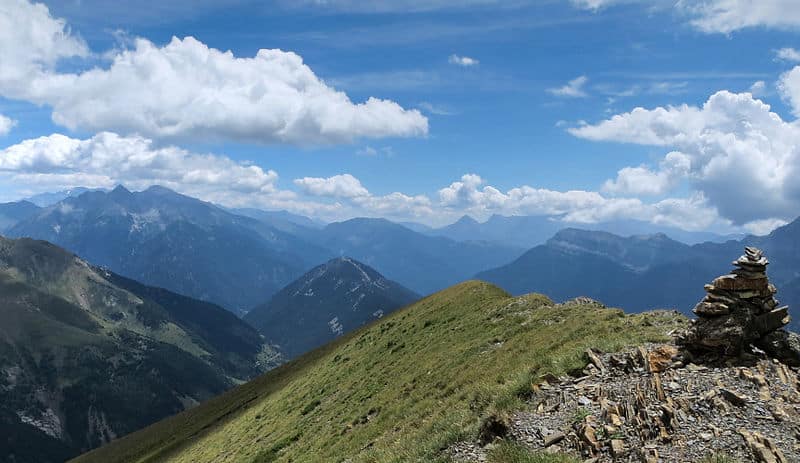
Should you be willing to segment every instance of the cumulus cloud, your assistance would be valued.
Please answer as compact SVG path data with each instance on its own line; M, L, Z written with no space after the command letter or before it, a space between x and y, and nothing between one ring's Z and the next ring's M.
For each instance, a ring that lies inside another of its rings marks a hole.
M448 63L464 67L470 67L475 66L479 64L479 60L466 56L460 56L452 53L448 59Z
M52 18L47 7L40 3L31 3L26 0L0 0L0 90L6 96L10 97L14 94L28 92L30 83L52 72L59 60L75 57L84 57L90 54L89 50L84 41L71 33L64 20Z
M691 230L702 230L714 224L724 224L714 208L710 206L702 195L697 194L687 198L670 198L654 203L645 203L639 198L606 197L598 192L581 190L559 191L525 185L513 188L505 192L485 183L481 177L475 174L468 174L439 191L440 205L446 209L467 212L479 216L495 213L507 215L541 215L550 216L569 223L586 224L623 219L633 219Z
M659 173L638 171L639 178L628 186L640 184L644 177L655 180L670 178L670 169L678 176L684 175L694 190L700 193L724 217L739 225L761 220L778 218L785 219L793 218L800 209L800 188L793 180L800 172L800 129L795 123L782 120L769 106L748 93L736 94L726 91L720 91L710 97L702 107L687 106L663 107L652 109L637 108L630 112L618 115L594 125L586 125L568 130L575 136L591 140L620 142L669 147L681 154L670 153L665 157ZM782 88L793 102L800 94L795 74L784 78ZM620 178L606 185L618 188ZM626 175L632 178L637 177L628 170Z
M0 179L21 188L38 192L80 186L109 188L119 183L137 189L159 184L187 194L222 203L229 203L231 198L255 195L287 200L295 196L290 192L276 189L277 173L257 166L238 163L224 156L194 153L173 146L156 147L151 140L138 136L125 137L112 133L104 132L87 139L77 139L58 134L23 141L0 151Z
M374 195L367 190L358 179L350 174L342 174L324 178L307 177L293 180L295 184L308 195L331 198L348 201L353 211L385 217L402 219L428 217L433 213L432 204L429 198L424 195L411 196L400 192L395 192L385 195Z
M548 89L547 91L555 96L576 98L579 97L586 97L587 95L584 89L585 84L588 82L588 77L584 75L571 80L565 85L561 87Z
M339 198L352 198L368 196L369 194L368 190L364 188L359 180L350 174L343 174L325 178L306 177L294 180L295 185L299 186L308 194L315 196L323 196Z
M348 142L361 138L425 136L428 131L428 120L416 109L405 109L393 101L375 98L359 103L351 101L346 94L329 86L312 71L297 54L277 49L262 49L253 57L237 57L231 52L214 49L191 37L173 39L163 47L141 38L134 40L132 49L112 53L110 66L77 73L60 73L54 68L61 58L88 54L85 44L70 34L63 20L52 18L46 7L19 0L0 0L3 7L12 10L22 5L22 10L9 17L0 14L0 21L20 21L24 26L19 28L10 23L0 29L0 94L8 98L25 100L52 106L54 122L72 129L135 133L154 138L209 138L243 140L260 143L322 144Z
M11 130L17 123L17 121L1 114L0 115L0 136L4 136L8 134Z
M672 152L667 154L661 162L658 170L654 171L645 166L631 167L626 167L618 171L616 180L607 180L603 186L603 191L613 194L644 195L662 195L668 192L681 180L686 176L691 167L691 157L679 152Z

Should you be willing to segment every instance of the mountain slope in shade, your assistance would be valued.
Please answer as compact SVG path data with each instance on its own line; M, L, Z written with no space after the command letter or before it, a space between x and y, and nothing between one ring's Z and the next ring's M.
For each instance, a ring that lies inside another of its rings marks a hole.
M218 304L239 314L258 304L317 263L331 257L329 253L303 240L251 218L235 215L209 203L178 194L162 187L152 187L142 192L130 192L121 186L110 192L88 192L48 207L7 231L9 235L47 240L65 248L96 264L141 282Z
M14 455L14 461L58 462L119 437L211 397L277 364L275 353L255 330L221 307L146 286L100 269L49 243L27 239L12 240L0 237L0 427L5 431L0 441L0 455Z
M347 257L334 259L313 269L280 291L267 303L253 309L245 316L245 320L257 328L270 342L278 345L285 357L292 358L328 342L343 334L381 317L418 299L418 295L398 284L385 278L373 269Z
M33 215L38 212L40 208L36 205L27 201L17 201L19 202L0 203L0 232L12 227L19 222Z
M470 278L477 272L509 262L523 253L523 249L510 246L481 242L458 242L442 237L434 237L415 232L401 225L382 219L359 218L327 225L318 235L317 243L340 256L350 256L378 270L385 276L420 294L429 294Z

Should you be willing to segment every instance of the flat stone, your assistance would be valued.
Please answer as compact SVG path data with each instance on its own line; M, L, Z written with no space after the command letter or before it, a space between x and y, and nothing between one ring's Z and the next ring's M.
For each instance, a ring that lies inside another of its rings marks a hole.
M734 274L719 276L712 283L715 288L730 291L753 290L768 290L768 281L766 277L762 279L750 279L740 278Z
M724 303L720 302L700 302L694 307L693 311L696 315L701 316L719 316L729 314L731 311L728 305Z
M555 432L544 437L543 446L546 448L556 444L560 442L566 438L566 435L562 432Z

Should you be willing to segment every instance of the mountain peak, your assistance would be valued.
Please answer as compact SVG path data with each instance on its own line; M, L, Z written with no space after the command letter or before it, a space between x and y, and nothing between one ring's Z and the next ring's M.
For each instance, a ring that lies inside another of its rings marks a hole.
M419 298L416 294L400 285L385 278L374 269L350 257L343 256L331 260L311 270L281 290L267 303L252 309L244 319L260 330L267 339L279 345L284 353L290 358L299 355L364 324L381 317Z
M457 221L453 224L456 225L475 225L480 223L477 220L470 216L466 214L465 214Z
M143 191L146 193L150 194L169 195L175 195L179 193L166 187L159 185L153 185Z
M109 194L117 196L125 195L126 196L133 194L131 192L121 184L118 184Z

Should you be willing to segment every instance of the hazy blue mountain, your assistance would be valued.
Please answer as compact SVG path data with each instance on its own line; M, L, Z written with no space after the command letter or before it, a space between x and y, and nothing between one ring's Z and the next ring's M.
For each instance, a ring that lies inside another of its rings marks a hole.
M76 197L86 192L95 191L105 191L107 190L96 188L76 187L71 189L54 192L48 192L42 193L26 198L26 200L35 204L40 207L45 207L50 206L70 197Z
M251 208L240 208L238 209L230 209L233 213L258 220L279 230L301 236L307 236L311 230L317 230L324 227L325 223L312 219L308 217L291 213L287 211L268 211Z
M640 235L663 234L674 240L689 244L694 244L708 241L719 242L734 238L707 232L689 232L677 228L661 226L633 220L605 222L591 225L578 225L545 216L509 216L493 215L485 222L479 222L469 216L464 216L454 223L444 227L431 230L425 233L435 236L443 236L458 241L467 241L480 240L527 248L543 244L559 230L577 227L583 229L607 232L623 236Z
M26 236L46 240L64 247L92 262L144 283L215 303L234 311L241 313L260 303L313 266L331 257L330 253L291 234L283 232L252 218L236 215L209 203L181 195L162 187L152 187L142 192L132 193L121 186L109 192L89 192L69 198L42 210L8 230L9 236Z
M545 244L535 247L514 262L478 274L477 278L493 282L515 294L537 291L561 300L583 295L597 298L608 304L634 311L640 311L655 308L675 308L687 314L704 294L703 285L732 268L730 263L743 253L743 246L750 245L762 248L771 261L768 271L771 280L779 289L778 299L791 307L797 323L800 312L800 218L766 236L748 236L740 240L730 240L723 243L704 243L688 246L672 240L663 235L637 236L625 238L603 232L570 229L560 232Z
M420 294L429 294L470 278L477 272L508 262L521 255L524 250L516 247L482 242L459 242L443 237L433 237L418 233L388 220L360 218L327 225L319 234L318 244L341 256L350 256L378 270L388 278L394 280Z
M18 223L18 222L31 216L37 212L40 208L36 205L28 201L17 201L19 202L0 203L0 232L2 232Z
M0 448L10 447L3 455L15 454L15 461L59 462L196 404L258 374L277 363L278 357L257 331L223 308L156 288L149 287L94 266L50 243L28 239L13 240L0 237L0 427L3 431Z
M346 257L334 259L313 269L274 295L270 301L253 309L245 316L245 320L252 324L272 343L276 344L287 358L293 358L328 342L343 334L390 313L419 299L418 295L399 284L385 278L375 270L364 264Z

